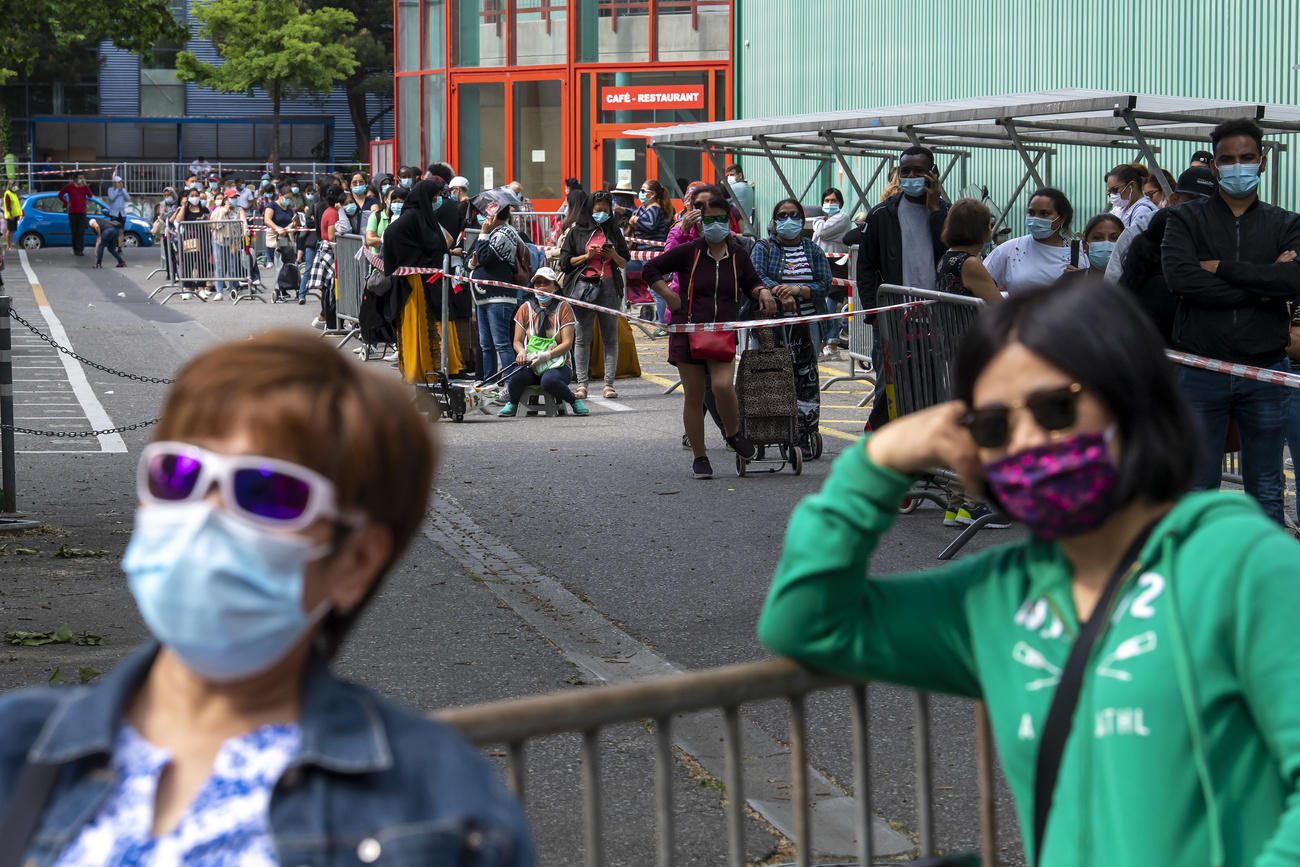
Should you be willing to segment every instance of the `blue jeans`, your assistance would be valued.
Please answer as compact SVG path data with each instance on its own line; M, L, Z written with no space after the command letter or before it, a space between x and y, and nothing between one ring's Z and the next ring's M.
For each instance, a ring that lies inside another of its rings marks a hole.
M482 358L481 375L484 380L495 375L513 363L515 355L513 347L513 316L516 306L510 303L488 303L477 306L477 319L480 349Z
M1289 405L1285 430L1285 437L1294 464L1297 457L1300 457L1300 389L1286 388ZM1290 369L1292 373L1300 373L1300 361L1291 360Z
M213 246L214 262L214 274L216 278L214 282L214 287L217 293L230 292L237 290L240 282L236 279L222 279L237 275L235 250L231 246L217 241Z
M523 367L516 371L509 377L508 384L509 401L517 405L521 404L526 389L533 385L539 385L542 391L566 403L572 404L576 398L569 387L572 377L572 369L567 365L551 369L539 375L531 367Z
M304 260L300 267L300 284L297 297L301 299L305 298L307 293L307 283L316 253L316 246L308 246L304 248Z
M1179 366L1178 373L1183 392L1200 424L1205 452L1193 480L1195 489L1218 489L1221 481L1223 451L1230 419L1236 419L1241 442L1241 471L1246 492L1255 498L1268 516L1279 523L1283 522L1284 483L1282 469L1282 445L1288 406L1288 391L1285 387L1201 369ZM1287 370L1285 360L1270 369Z

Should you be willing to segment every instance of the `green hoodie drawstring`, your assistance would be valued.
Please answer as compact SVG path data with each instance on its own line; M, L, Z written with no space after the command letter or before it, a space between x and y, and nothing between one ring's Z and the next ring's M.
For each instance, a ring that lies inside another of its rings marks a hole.
M1210 864L1214 867L1224 867L1225 856L1219 812L1213 789L1198 708L1199 704L1191 668L1191 653L1179 609L1172 570L1174 559L1172 534L1167 534L1162 541L1162 561L1169 564L1170 574L1166 577L1171 591L1165 607L1170 628L1174 638L1173 654L1181 699L1192 743L1195 766L1207 812L1210 841Z

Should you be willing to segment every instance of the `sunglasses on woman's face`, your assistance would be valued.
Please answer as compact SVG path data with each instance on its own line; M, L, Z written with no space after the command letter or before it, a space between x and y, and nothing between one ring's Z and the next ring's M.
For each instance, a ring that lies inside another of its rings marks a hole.
M702 224L726 223L728 219L727 215L702 215L701 220Z
M349 523L358 523L358 516L343 516L338 509L334 485L319 473L291 462L260 456L219 454L188 443L176 442L156 442L145 447L138 468L137 491L140 502L154 507L197 502L205 499L215 483L220 492L225 508L253 524L273 529L292 531L306 528L320 518L341 518Z
M961 420L962 425L968 429L977 446L987 449L999 449L1005 447L1010 439L1011 431L1010 416L1012 411L1024 408L1029 410L1036 424L1048 432L1066 430L1077 423L1077 404L1083 388L1076 382L1062 387L1036 392L1007 406L987 406L966 412Z
M791 211L784 211L776 214L775 219L780 220L785 220L789 219L798 220L802 219L803 215L799 213Z

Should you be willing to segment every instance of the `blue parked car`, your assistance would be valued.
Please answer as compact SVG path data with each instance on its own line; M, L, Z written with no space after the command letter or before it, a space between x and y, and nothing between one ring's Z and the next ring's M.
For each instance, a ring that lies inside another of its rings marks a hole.
M14 235L20 245L28 251L47 246L71 246L72 242L65 205L54 193L38 193L30 196L23 202L23 215L17 225ZM141 218L128 214L120 241L122 247L152 246L153 242L151 223ZM107 218L108 206L101 200L92 197L87 200L87 215L92 218L97 216ZM86 232L86 245L93 248L96 235L89 227Z

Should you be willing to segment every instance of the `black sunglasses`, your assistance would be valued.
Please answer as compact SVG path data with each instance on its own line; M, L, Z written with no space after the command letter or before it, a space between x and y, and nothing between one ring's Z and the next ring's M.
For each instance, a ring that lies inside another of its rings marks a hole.
M962 425L968 429L977 446L987 449L996 449L1005 447L1011 437L1010 414L1014 409L1027 408L1038 425L1046 431L1060 431L1071 427L1077 422L1077 403L1083 389L1078 382L1062 387L1034 393L1007 406L992 406L971 410L964 414L961 420Z
M779 212L775 215L775 219L779 220L786 219L792 219L799 220L803 218L802 214L791 211L785 211L783 212Z

